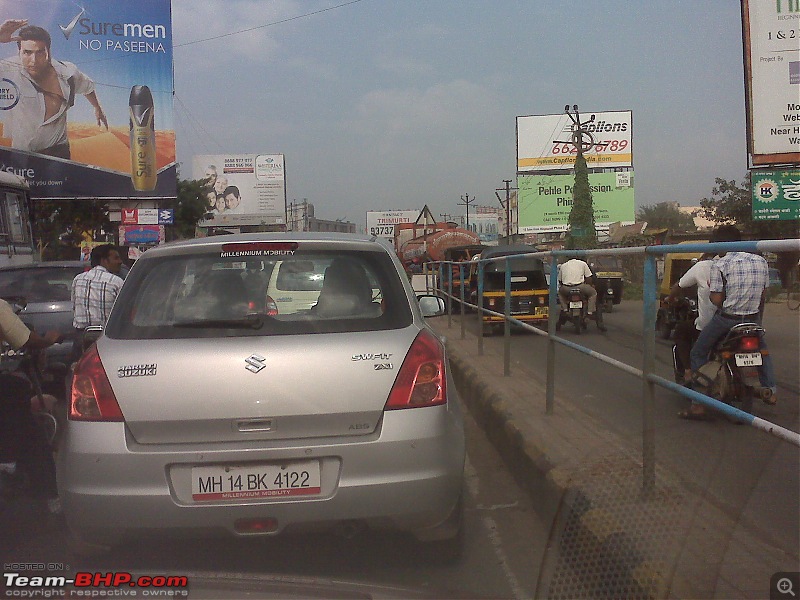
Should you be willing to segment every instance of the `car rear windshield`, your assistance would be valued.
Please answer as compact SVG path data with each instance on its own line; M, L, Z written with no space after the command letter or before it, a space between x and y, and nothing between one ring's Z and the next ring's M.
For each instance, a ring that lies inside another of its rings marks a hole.
M28 303L45 302L56 302L71 301L71 282L77 274L84 270L80 267L32 267L21 269L11 269L0 272L0 297L23 296Z
M382 330L406 327L412 322L412 315L400 277L390 257L383 251L323 251L298 249L290 256L241 259L223 252L171 256L141 261L128 277L106 327L106 335L118 339L161 339L321 333Z

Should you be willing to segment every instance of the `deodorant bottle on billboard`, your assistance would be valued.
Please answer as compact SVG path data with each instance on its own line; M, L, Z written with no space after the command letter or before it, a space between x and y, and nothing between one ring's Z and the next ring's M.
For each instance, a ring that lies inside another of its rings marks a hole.
M129 102L130 124L130 142L132 166L132 181L135 191L151 191L155 189L157 181L156 149L155 140L154 107L151 91L147 86L141 85L132 86Z

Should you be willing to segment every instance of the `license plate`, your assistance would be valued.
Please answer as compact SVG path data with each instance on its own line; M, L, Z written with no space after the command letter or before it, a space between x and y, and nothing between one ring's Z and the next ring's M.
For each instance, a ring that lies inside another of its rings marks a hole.
M737 366L762 366L762 355L759 353L736 353L735 356L735 362Z
M192 468L192 499L196 501L252 499L279 497L320 495L321 491L319 462L314 460L277 464L266 464L239 466L208 466Z
M569 304L569 308L582 308L582 302L574 301L570 301Z

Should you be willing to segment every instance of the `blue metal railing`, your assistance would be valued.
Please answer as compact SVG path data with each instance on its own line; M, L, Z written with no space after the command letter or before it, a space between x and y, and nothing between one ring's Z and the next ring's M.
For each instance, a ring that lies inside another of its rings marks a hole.
M672 253L698 252L780 252L800 250L800 239L737 242L695 243L687 244L587 250L557 250L497 257L477 261L477 301L474 305L464 299L464 277L465 263L446 261L434 263L438 272L438 291L447 297L448 309L448 328L452 324L453 269L458 266L460 283L461 337L465 337L465 307L470 306L478 311L478 353L483 355L483 313L504 317L504 375L510 375L510 328L512 323L526 330L548 338L547 367L546 414L553 414L555 399L555 346L560 344L583 353L641 379L643 384L643 439L644 487L651 490L655 480L655 429L654 418L655 386L661 386L736 420L800 447L800 434L745 412L720 401L655 375L655 327L657 304L657 282L656 258ZM583 257L600 255L606 256L633 255L644 255L643 319L642 326L644 345L642 368L637 368L556 335L556 325L559 313L557 271L558 257ZM530 257L550 259L549 306L548 331L544 331L511 316L511 262ZM484 264L505 261L505 300L503 314L483 307ZM446 280L449 287L445 291L440 283Z

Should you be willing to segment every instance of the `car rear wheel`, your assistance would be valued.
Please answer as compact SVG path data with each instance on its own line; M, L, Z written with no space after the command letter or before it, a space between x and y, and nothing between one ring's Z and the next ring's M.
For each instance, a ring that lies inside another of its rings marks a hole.
M454 530L454 534L443 539L429 540L419 540L420 551L426 561L446 565L451 565L456 563L462 558L465 542L464 511L463 491L452 513L442 527L446 529Z

